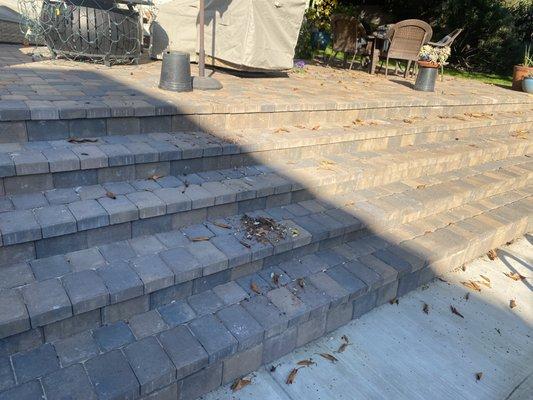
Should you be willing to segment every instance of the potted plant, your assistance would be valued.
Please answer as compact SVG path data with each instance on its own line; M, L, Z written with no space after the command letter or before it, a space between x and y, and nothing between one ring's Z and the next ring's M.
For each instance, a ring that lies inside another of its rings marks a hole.
M513 77L512 88L515 90L524 90L522 82L525 77L533 74L533 56L530 51L531 51L531 46L530 44L525 47L523 63L519 65L515 65L513 71Z
M533 94L533 73L531 73L523 78L522 81L522 90L527 93L532 94Z
M451 53L451 49L447 46L443 47L436 47L429 45L425 45L420 49L418 62L419 72L413 89L421 91L434 91L435 84L438 73L438 69L444 65Z

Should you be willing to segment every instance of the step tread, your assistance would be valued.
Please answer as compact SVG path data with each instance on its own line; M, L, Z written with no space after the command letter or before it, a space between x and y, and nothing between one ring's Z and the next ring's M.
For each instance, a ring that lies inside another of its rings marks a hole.
M422 132L440 132L473 128L483 126L504 126L531 122L533 117L512 112L490 114L482 113L485 117L458 116L454 118L407 119L408 123L396 119L387 120L355 121L351 127L325 127L315 130L311 127L298 127L284 128L281 135L279 129L220 132L215 135L201 132L157 133L98 137L81 139L81 143L75 138L64 140L0 144L0 177L8 177L85 170L132 165L184 160L195 158L231 155L316 145L320 145L401 135L418 134Z
M111 182L100 185L92 185L0 197L0 245L4 246L50 238L97 228L203 208L280 194L303 189L310 190L321 186L353 182L356 188L363 188L376 180L404 179L417 168L435 170L439 165L441 169L472 166L494 159L517 156L528 153L533 145L532 141L501 135L492 135L472 141L456 141L410 146L405 149L393 149L370 152L355 152L297 160L272 160L267 168L260 165L179 176L168 175L163 177L155 175L150 179L127 182Z
M286 237L269 236L265 242L246 237L239 215L187 226L181 229L111 243L109 239L105 244L81 250L26 262L10 264L0 268L0 280L4 292L0 294L22 310L15 318L7 308L0 321L0 336L4 337L59 321L97 309L135 299L145 299L148 295L177 285L195 282L187 289L199 292L221 276L227 278L235 268L278 254L289 252L309 244L344 236L364 228L378 231L470 202L510 192L518 198L531 190L532 162L509 164L509 159L503 163L492 163L477 167L484 172L472 171L431 177L431 182L423 181L400 182L332 197L325 201L311 200L249 213L253 216L268 216L286 228ZM129 276L123 283L116 276Z
M128 323L119 322L50 343L46 343L26 352L12 354L6 362L4 394L14 396L40 379L45 391L57 390L65 396L79 390L100 392L112 387L116 395L130 393L143 396L179 381L185 389L200 379L213 376L218 385L243 375L344 324L377 306L402 295L438 274L439 268L452 269L471 259L469 252L487 251L486 247L523 234L524 223L518 232L517 222L531 219L531 195L519 200L507 196L485 199L485 209L467 204L431 217L431 230L415 233L410 223L399 226L385 235L365 237L299 258L294 258L232 282L217 286L210 290L135 316ZM264 282L264 289L250 290L251 283ZM42 390L37 384L32 390Z

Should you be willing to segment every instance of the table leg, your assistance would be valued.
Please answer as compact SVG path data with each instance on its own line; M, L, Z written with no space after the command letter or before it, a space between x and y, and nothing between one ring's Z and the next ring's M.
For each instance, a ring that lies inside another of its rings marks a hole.
M373 45L371 54L370 67L370 74L374 74L376 66L379 61L379 58L380 50L375 47L375 45Z

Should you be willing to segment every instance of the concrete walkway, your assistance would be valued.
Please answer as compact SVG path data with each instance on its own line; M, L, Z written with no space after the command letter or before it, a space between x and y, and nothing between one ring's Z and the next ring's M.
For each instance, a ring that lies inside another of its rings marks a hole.
M268 367L250 375L253 383L233 393L228 386L206 396L206 400L225 399L246 400L391 399L484 399L526 399L533 391L533 236L528 236L498 251L499 259L491 261L485 256L466 266L466 271L451 272L444 277L401 298L398 305L386 304L333 333L279 360L272 373ZM299 369L293 385L286 385L285 380L297 362L311 357L316 365ZM460 283L469 280L484 282L481 274L489 279L491 288L480 283L481 292L471 291ZM341 353L336 353L341 343L341 335L347 335L351 344ZM516 271L529 279L515 281L503 274ZM318 353L333 354L339 362L333 363L321 357ZM452 304L465 318L451 313ZM510 308L510 299L516 300L516 307ZM423 312L424 304L428 304L428 315ZM475 379L478 372L482 373L481 380Z

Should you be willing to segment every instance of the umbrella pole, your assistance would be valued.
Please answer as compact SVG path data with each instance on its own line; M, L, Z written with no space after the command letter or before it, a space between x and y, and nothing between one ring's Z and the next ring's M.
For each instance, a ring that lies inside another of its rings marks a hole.
M205 29L205 0L199 0L199 54L198 59L199 77L193 77L193 89L200 90L217 90L222 88L222 84L217 80L209 76L205 76L205 47L204 43Z

